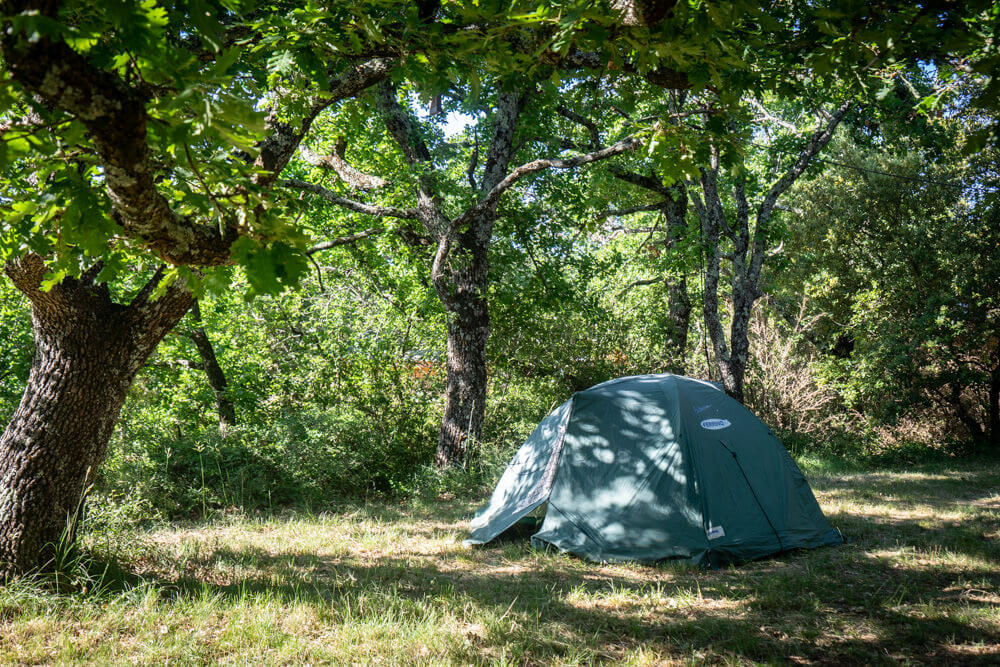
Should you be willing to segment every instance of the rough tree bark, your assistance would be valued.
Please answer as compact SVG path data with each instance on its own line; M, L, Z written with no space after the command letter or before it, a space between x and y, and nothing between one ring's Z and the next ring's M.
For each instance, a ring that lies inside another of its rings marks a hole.
M435 170L429 149L423 140L416 120L399 105L395 88L386 80L377 86L376 104L388 130L410 164L419 167L416 214L428 233L438 243L430 274L434 287L448 314L448 374L445 412L440 430L436 460L441 465L462 460L467 455L469 442L479 437L485 416L486 384L486 348L490 327L488 306L486 298L490 240L501 196L519 180L530 174L547 169L568 169L611 158L636 149L643 143L634 134L606 147L594 147L594 151L567 158L542 158L508 169L514 153L513 139L524 97L520 89L499 92L494 123L494 133L488 149L481 182L476 183L477 151L467 172L469 178L480 199L452 219L445 214L437 180L443 177Z
M5 271L31 301L36 353L23 401L0 439L0 580L45 563L100 463L129 385L150 353L193 303L190 293L176 284L156 301L149 299L158 277L149 283L129 305L114 304L106 287L93 283L97 270L79 280L66 279L46 293L37 288L46 270L42 258L29 254L8 263ZM231 245L242 232L235 226L178 214L158 189L159 168L147 139L149 88L124 81L117 73L101 69L63 41L11 29L0 35L0 52L8 75L38 102L73 117L85 126L89 143L100 160L113 218L122 234L172 264L203 266L232 262ZM328 93L315 101L296 127L270 117L269 134L261 143L254 182L269 188L297 149L317 115L335 102L352 96L388 76L392 59L372 58L335 74ZM39 14L58 22L59 1L7 0L1 4L5 16Z
M203 324L199 303L195 300L190 310L196 326L189 332L189 336L197 348L202 361L202 367L215 397L218 420L218 427L220 438L227 438L231 428L237 424L235 408L229 393L228 383Z
M719 189L720 156L717 145L712 147L709 165L701 169L700 183L704 201L695 195L692 200L701 223L706 259L703 315L720 375L727 394L740 401L744 402L744 378L749 356L749 323L754 303L761 295L760 276L768 251L771 217L779 199L803 173L817 153L830 141L836 128L852 106L849 100L824 117L800 151L793 165L774 182L763 196L755 211L754 224L751 231L750 207L744 176L734 178L735 213L732 217L732 225L724 209ZM728 343L721 323L718 291L722 259L731 262L731 296L734 305ZM723 245L728 240L731 251L724 252Z
M486 295L488 287L488 239L484 245L476 239L475 229L471 228L459 237L451 253L453 266L433 276L435 288L447 312L447 352L446 361L447 381L444 413L439 434L435 463L440 466L463 460L468 453L468 445L480 437L484 421L487 392L487 347L491 321ZM493 227L493 216L485 216L475 221L479 231Z
M490 331L490 318L487 298L490 243L499 200L498 195L484 206L481 201L453 220L446 217L433 172L426 172L418 180L418 218L438 245L431 272L432 283L447 313L448 327L446 368L447 372L445 407L437 445L436 462L439 466L463 460L468 453L469 443L479 438L484 423L487 388L486 348ZM482 180L477 189L488 196L508 175L508 167L513 151L514 134L523 98L520 90L499 93L493 137L489 145ZM387 127L411 164L427 166L431 163L430 151L422 140L416 122L398 103L395 88L386 82L378 86L378 106Z
M611 8L621 16L622 25L633 26L640 25L650 27L657 25L663 20L676 4L678 0L611 0Z
M79 279L66 279L45 293L38 287L47 270L40 256L30 254L8 263L4 269L19 290L30 299L36 348L25 393L14 416L0 438L0 580L43 566L52 559L64 530L73 525L84 492L96 474L128 389L140 368L162 338L190 308L193 298L185 286L174 284L156 301L149 298L160 277L156 274L127 306L114 303L106 286L93 283L98 270L92 270Z

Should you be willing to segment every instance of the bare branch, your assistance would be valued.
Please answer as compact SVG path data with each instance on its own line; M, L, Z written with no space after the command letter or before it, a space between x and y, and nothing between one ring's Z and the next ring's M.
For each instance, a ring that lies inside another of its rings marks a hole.
M762 119L774 124L778 125L798 135L799 130L795 126L772 114L757 100L750 96L747 101L750 105L756 108L761 115Z
M805 216L805 213L802 209L781 204L777 204L774 206L774 210L791 213L798 216Z
M321 251L344 245L350 244L362 239L383 233L385 228L370 228L361 232L336 238L316 245L310 248L306 252L307 255L311 255Z
M630 215L641 212L655 211L663 209L664 204L661 202L657 203L637 206L624 209L614 209L601 212L594 217L599 220L611 217L620 217Z
M750 264L749 277L753 284L757 284L766 254L767 236L770 218L779 198L805 170L813 159L832 138L837 127L853 105L853 100L848 100L840 105L825 121L821 122L802 149L796 161L780 179L772 184L756 212L756 226L753 243L753 253Z
M670 195L670 189L662 183L661 179L652 174L648 176L626 170L616 165L609 166L610 173L617 178L642 188L664 195Z
M660 277L658 278L654 278L634 281L620 291L618 296L623 296L632 289L639 286L644 286L666 282L665 277Z
M334 204L353 211L377 217L387 216L403 219L415 219L419 216L415 209L402 209L394 207L367 204L342 197L318 185L295 179L291 179L281 183L288 188L307 191L320 196L327 201Z
M590 138L590 144L591 148L598 148L601 144L597 125L591 120L581 115L562 105L558 105L555 109L557 113L571 121L582 126L588 131Z
M513 170L501 181L476 205L468 209L451 223L453 228L459 228L474 216L479 215L496 204L503 193L522 178L530 174L547 169L568 169L606 159L637 149L643 143L637 136L631 136L610 146L585 154L568 158L554 158L540 159L521 165Z

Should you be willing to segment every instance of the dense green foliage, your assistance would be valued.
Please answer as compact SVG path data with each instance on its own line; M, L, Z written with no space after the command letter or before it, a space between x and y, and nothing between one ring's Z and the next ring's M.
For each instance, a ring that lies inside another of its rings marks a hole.
M846 406L891 423L904 416L923 414L928 421L938 421L938 432L952 440L970 438L986 444L991 374L999 362L997 333L1000 329L1000 263L1000 223L994 194L976 174L976 165L956 156L953 150L936 156L910 142L875 151L844 142L837 153L837 159L855 168L834 171L800 189L798 196L804 224L794 226L788 273L782 278L788 289L810 296L810 310L820 316L815 334L832 353L825 356L820 373L843 396Z
M663 199L623 183L604 162L579 170L531 172L501 199L489 250L489 394L485 432L462 472L430 469L443 402L446 314L430 282L437 237L405 213L429 178L450 216L476 205L487 142L498 129L498 97L514 83L526 90L511 165L584 154L632 137L640 141L614 162L667 187L686 180L694 197L704 192L698 172L717 158L722 203L730 217L738 211L737 184L760 196L789 165L816 124L813 112L856 100L829 161L814 160L790 199L761 232L769 254L762 284L767 295L752 328L747 400L798 450L867 453L917 444L960 452L989 435L991 373L999 364L997 176L990 132L995 130L996 5L985 1L935 12L926 4L681 2L662 23L627 27L605 3L253 3L68 1L54 14L5 5L6 54L50 39L142 95L152 189L182 225L225 241L223 251L191 258L122 212L103 140L79 110L37 101L30 84L6 72L2 89L0 261L31 251L47 258L46 288L102 262L97 279L127 299L165 258L171 265L162 284L185 279L201 298L203 323L228 381L239 424L225 437L218 433L214 401L186 318L167 338L134 384L95 491L144 513L183 516L224 509L323 504L333 498L438 491L486 480L546 411L575 391L618 375L684 368L689 375L720 379L703 312L705 263L712 252L731 253L735 243L707 239L692 209L683 234L667 239L662 210L626 216L607 213ZM304 128L303 146L325 157L340 144L349 165L388 184L363 194L294 150L280 178L306 181L381 210L381 215L335 204L264 176L262 146L288 128ZM417 117L433 162L409 163L387 131L367 86L336 97L352 67L382 59L402 101ZM31 332L28 303L6 280L0 282L0 418L12 415L30 368ZM667 286L683 279L693 314L684 349L670 347ZM728 326L733 292L723 289L720 313ZM309 248L332 238L345 242L319 253Z

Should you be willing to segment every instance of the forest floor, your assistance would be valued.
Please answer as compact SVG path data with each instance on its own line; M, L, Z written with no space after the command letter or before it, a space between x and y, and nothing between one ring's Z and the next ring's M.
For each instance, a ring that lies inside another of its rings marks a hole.
M175 523L153 529L91 533L86 538L89 576L78 573L68 592L58 593L35 582L16 582L0 590L0 663L106 662L257 663L594 663L661 664L666 662L945 663L1000 663L1000 468L969 462L875 472L845 472L813 465L808 474L825 513L849 539L847 545L797 552L716 572L678 565L596 565L568 556L531 550L524 535L483 548L463 549L468 517L481 499L442 498L335 507L321 513L282 513L261 517L231 516L198 523Z

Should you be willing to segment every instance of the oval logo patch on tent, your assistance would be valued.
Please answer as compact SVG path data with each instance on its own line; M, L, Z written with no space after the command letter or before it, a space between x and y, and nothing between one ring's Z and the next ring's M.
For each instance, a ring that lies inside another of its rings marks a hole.
M719 430L724 429L730 426L732 423L725 419L707 419L700 422L701 427L708 430Z

